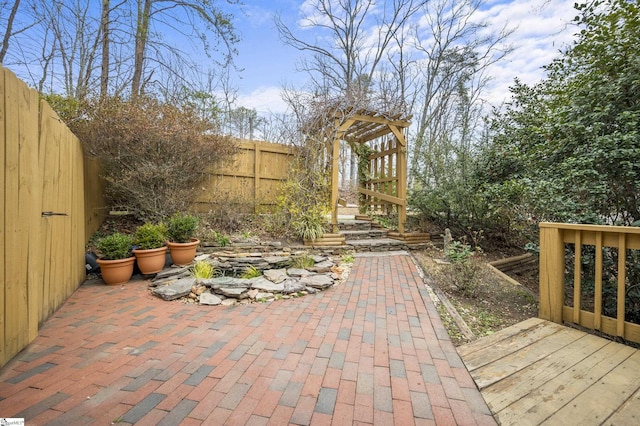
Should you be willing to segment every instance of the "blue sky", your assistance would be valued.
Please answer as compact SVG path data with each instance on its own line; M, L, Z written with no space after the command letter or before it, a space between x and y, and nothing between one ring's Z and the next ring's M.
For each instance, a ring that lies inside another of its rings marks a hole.
M264 112L280 112L285 108L279 94L283 83L300 83L306 78L295 70L300 53L292 48L284 45L280 39L274 24L274 15L279 12L287 22L295 23L304 0L244 0L243 13L235 13L237 28L242 38L238 46L239 53L237 64L244 69L238 82L239 96L238 104ZM480 16L498 28L508 22L510 26L518 27L510 39L516 50L502 63L494 66L491 70L493 80L490 98L493 103L499 103L508 93L508 88L516 76L526 83L534 83L544 76L540 67L551 62L562 46L571 42L575 28L568 25L576 14L573 0L487 0Z

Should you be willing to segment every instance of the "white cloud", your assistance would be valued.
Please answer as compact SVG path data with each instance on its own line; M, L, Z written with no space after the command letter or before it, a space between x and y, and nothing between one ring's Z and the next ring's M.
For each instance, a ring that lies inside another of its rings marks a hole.
M542 67L550 63L559 55L559 51L571 43L576 29L570 24L577 12L573 9L574 0L524 0L515 2L495 4L481 13L481 17L492 23L494 29L501 28L506 22L511 27L517 27L510 39L510 43L514 46L514 50L503 62L495 64L489 71L493 79L491 92L487 97L493 104L498 104L509 95L508 88L517 76L523 83L533 84L544 78L544 71Z
M270 113L282 113L286 111L287 107L286 103L282 99L281 92L282 88L275 86L262 86L248 93L240 93L236 104L244 107L256 110L260 115L267 115Z

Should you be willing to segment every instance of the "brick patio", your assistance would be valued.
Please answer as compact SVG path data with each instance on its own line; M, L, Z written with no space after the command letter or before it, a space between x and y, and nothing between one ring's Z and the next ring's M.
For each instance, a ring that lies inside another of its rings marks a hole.
M97 281L85 283L43 326L37 339L0 371L0 417L23 417L29 425L139 424L186 425L342 424L411 425L434 424L495 425L494 419L453 346L410 256L403 254L358 256L347 282L321 293L297 299L230 307L186 305L179 302L166 302L150 295L145 282L139 280L114 289Z

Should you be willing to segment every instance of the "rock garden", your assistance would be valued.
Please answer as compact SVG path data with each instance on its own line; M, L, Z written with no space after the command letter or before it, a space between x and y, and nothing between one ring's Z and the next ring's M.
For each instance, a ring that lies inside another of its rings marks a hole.
M308 254L304 252L268 252L237 253L229 252L198 255L191 266L165 268L150 281L151 293L167 301L179 299L183 302L204 305L229 305L265 302L280 299L288 299L316 293L331 287L346 279L352 259L349 255L338 258L327 255Z

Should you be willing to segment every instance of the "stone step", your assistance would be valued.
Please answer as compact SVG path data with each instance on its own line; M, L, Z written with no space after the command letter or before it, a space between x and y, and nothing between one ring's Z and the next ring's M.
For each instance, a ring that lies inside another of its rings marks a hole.
M366 231L372 229L372 222L365 220L346 219L342 219L338 221L338 227L340 231Z
M370 229L368 230L341 230L340 234L344 236L347 241L359 240L374 239L387 238L388 234L388 231L384 229Z

